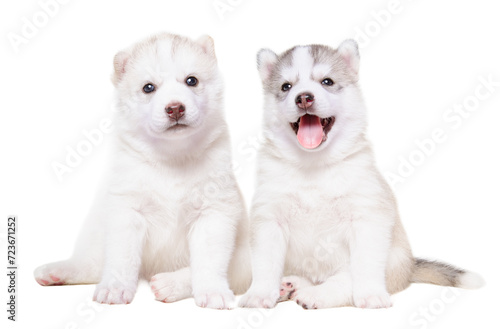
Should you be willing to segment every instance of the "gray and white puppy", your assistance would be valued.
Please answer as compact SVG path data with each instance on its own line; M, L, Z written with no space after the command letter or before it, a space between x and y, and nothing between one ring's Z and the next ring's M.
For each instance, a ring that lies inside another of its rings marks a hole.
M292 48L279 55L265 48L258 53L258 68L263 84L265 100L264 133L265 139L258 156L257 182L251 212L253 282L249 290L238 303L244 307L273 307L278 300L292 299L305 308L325 308L351 305L364 308L391 307L390 295L402 290L414 282L420 282L467 288L479 287L483 280L477 275L442 263L418 259L413 256L399 216L393 193L375 165L374 155L365 135L367 123L366 110L358 83L359 55L356 41L346 40L336 49L321 45L299 46Z

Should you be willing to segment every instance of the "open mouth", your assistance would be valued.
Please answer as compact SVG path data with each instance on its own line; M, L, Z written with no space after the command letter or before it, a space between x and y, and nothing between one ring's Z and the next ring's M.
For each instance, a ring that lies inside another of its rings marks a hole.
M332 127L335 121L335 117L321 118L314 115L306 114L301 117L295 122L289 123L297 136L298 141L304 148L311 149L315 149L325 141L327 140L328 134Z

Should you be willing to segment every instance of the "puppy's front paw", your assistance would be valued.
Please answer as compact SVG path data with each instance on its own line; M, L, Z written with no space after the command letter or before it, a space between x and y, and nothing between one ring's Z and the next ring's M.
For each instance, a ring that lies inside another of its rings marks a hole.
M379 292L381 293L363 294L354 296L354 305L359 308L367 308L371 309L384 308L388 308L392 306L390 295L386 292Z
M228 289L221 292L208 292L194 293L194 299L197 306L205 308L220 309L233 309L235 306L235 298L233 292Z
M239 307L252 308L274 308L280 296L280 293L278 289L272 289L267 291L252 289L250 289L247 293L242 296L239 302Z
M93 300L99 303L106 304L129 304L133 300L137 287L137 283L129 283L109 282L103 281L97 285L94 293Z

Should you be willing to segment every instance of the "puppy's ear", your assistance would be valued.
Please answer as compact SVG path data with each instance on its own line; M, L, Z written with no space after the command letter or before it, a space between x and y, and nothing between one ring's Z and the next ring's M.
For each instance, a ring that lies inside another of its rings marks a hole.
M214 40L208 35L204 35L200 37L195 41L202 47L202 48L205 53L215 57L215 53Z
M348 66L357 76L359 72L360 56L357 42L352 39L347 39L340 44L338 48L338 52L344 60Z
M278 60L278 56L272 50L268 49L261 49L257 54L257 65L260 76L263 82L269 79L273 69Z
M114 60L114 72L112 77L112 81L115 86L117 86L122 79L127 69L127 65L130 58L130 54L124 51L120 51L115 55Z

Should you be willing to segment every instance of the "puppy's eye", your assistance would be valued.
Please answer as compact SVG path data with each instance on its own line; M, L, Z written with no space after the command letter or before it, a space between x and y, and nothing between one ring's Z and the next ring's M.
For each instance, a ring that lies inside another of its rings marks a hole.
M196 77L192 76L189 77L185 80L187 81L185 81L188 86L193 87L197 85L198 83L198 79Z
M146 93L150 93L154 91L155 91L155 86L153 84L149 83L145 85L144 84L143 91Z
M284 92L289 91L287 90L291 89L292 85L289 83L285 83L281 86L281 90Z
M334 81L333 80L329 78L325 78L321 83L324 85L328 86L332 86L334 83Z

